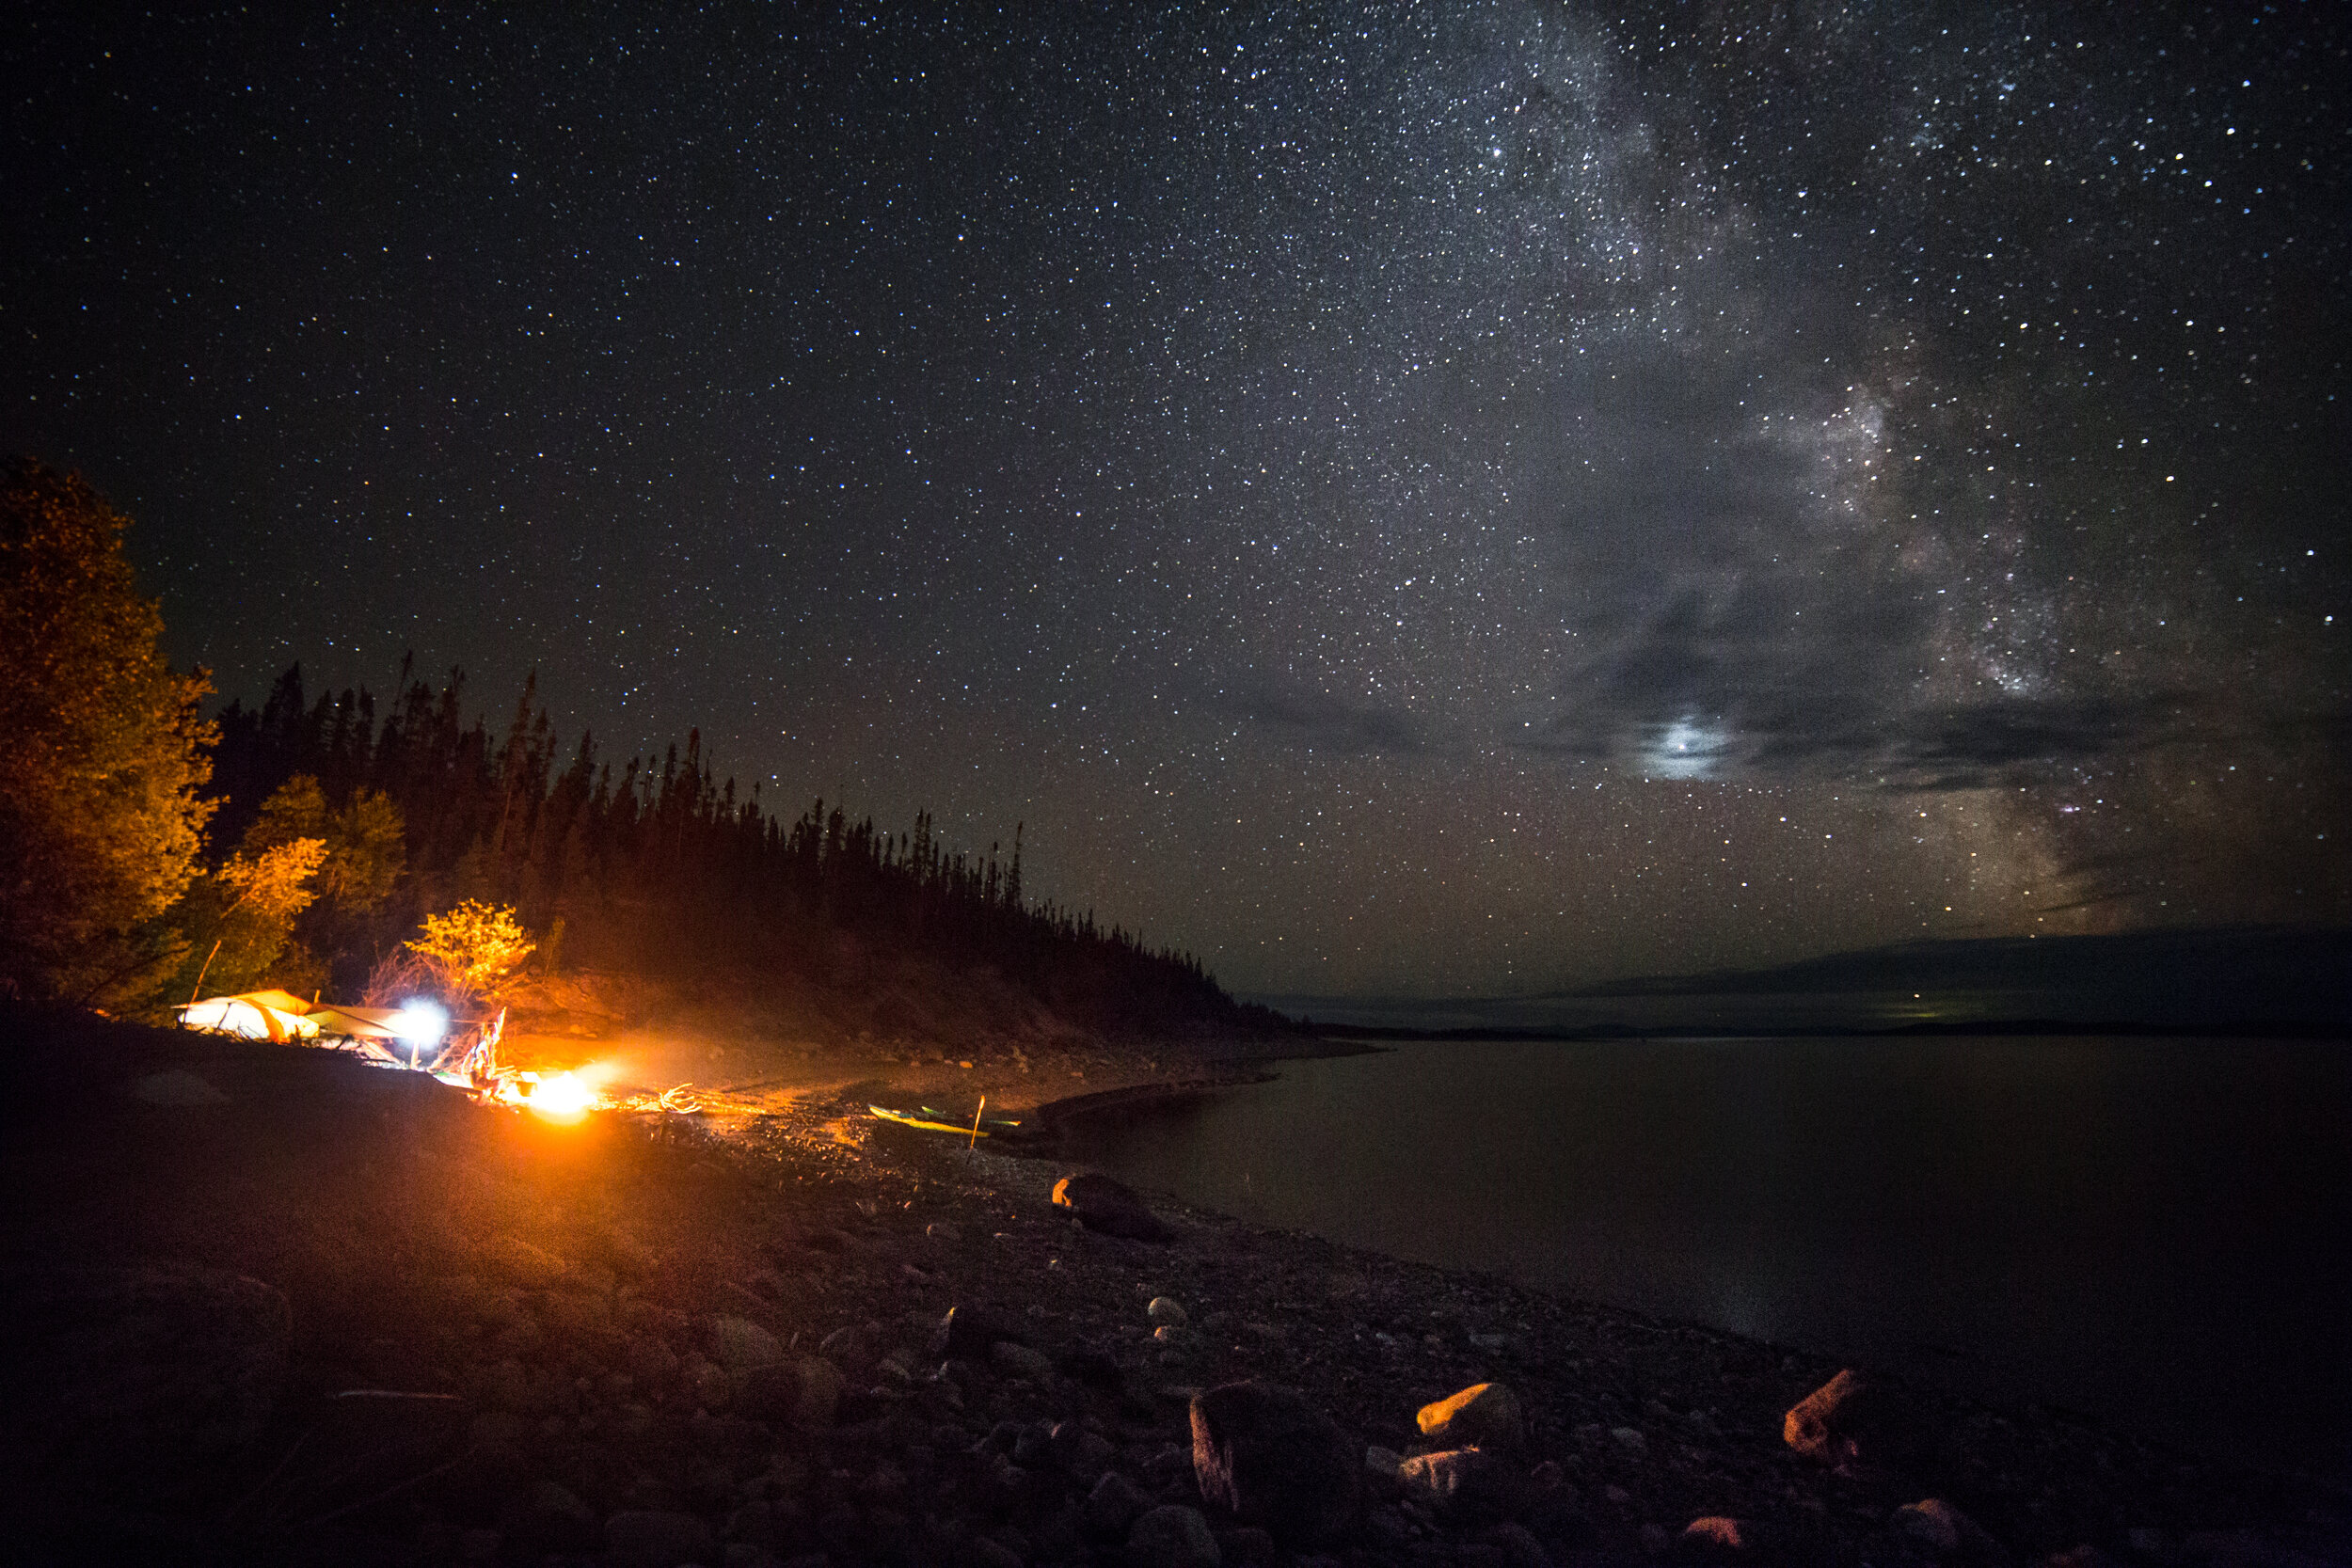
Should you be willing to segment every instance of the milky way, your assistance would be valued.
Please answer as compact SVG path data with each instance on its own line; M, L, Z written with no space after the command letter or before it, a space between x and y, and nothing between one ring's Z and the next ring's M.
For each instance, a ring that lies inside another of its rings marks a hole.
M2347 917L2344 272L2346 27L2332 10L1724 5L1618 10L1502 4L1249 9L1035 8L1013 20L893 8L785 19L749 8L663 23L582 9L557 24L410 15L267 24L192 16L104 34L50 16L11 38L8 184L18 227L0 245L0 440L87 472L141 521L132 545L186 659L249 699L297 657L312 683L389 685L405 650L501 711L532 668L559 718L624 754L700 729L721 764L790 811L818 793L899 825L922 806L976 847L1025 825L1032 888L1197 951L1233 987L1279 992L1505 991L1925 937Z

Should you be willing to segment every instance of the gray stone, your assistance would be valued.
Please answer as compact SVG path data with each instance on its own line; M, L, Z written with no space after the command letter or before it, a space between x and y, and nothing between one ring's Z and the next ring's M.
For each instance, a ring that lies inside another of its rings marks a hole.
M991 1346L990 1360L996 1370L1008 1376L1024 1378L1036 1383L1050 1383L1055 1369L1052 1359L1040 1352L1010 1340L999 1340Z
M1057 1370L1086 1386L1117 1394L1122 1391L1124 1385L1123 1373L1115 1356L1103 1350L1081 1346L1063 1352L1057 1359Z
M1184 1307L1174 1298L1161 1295L1152 1298L1147 1305L1146 1315L1151 1323L1180 1328L1186 1326L1188 1319Z
M1759 1531L1755 1522L1719 1514L1698 1518L1688 1524L1671 1548L1674 1562L1697 1565L1756 1561L1759 1557Z
M1082 1508L1085 1528L1098 1538L1113 1540L1122 1539L1137 1516L1146 1509L1149 1500L1120 1471L1106 1471L1090 1491Z
M1168 1505L1145 1511L1134 1523L1127 1538L1126 1556L1130 1568L1221 1568L1222 1557L1216 1540L1200 1510L1181 1505Z
M784 1359L783 1347L768 1330L748 1319L733 1316L722 1316L714 1319L711 1325L711 1359L731 1373L777 1363Z
M624 1362L625 1368L638 1384L659 1386L677 1375L681 1362L671 1347L657 1336L645 1335L630 1340Z
M1499 1520L1518 1513L1526 1505L1526 1481L1515 1465L1491 1450L1463 1449L1408 1458L1400 1468L1399 1479L1407 1498L1418 1500L1454 1520L1470 1523Z
M988 1359L993 1346L1000 1342L1026 1344L1030 1336L1021 1320L983 1305L966 1303L952 1307L933 1329L929 1347L930 1356L943 1359Z
M592 1238L598 1255L616 1273L633 1279L642 1279L654 1274L660 1266L659 1255L638 1239L624 1230L611 1229Z
M731 1401L734 1387L733 1380L724 1370L698 1355L685 1363L684 1381L688 1394L694 1403L703 1409L715 1412L725 1409Z
M564 1289L548 1291L540 1306L547 1331L570 1348L585 1346L599 1349L611 1346L620 1332L608 1297L588 1291Z
M1974 1520L1944 1499L1932 1497L1895 1509L1890 1522L1899 1536L1934 1555L1986 1568L2005 1568L2014 1560L2010 1554Z
M1251 1381L1228 1385L1203 1391L1191 1402L1192 1460L1202 1497L1232 1513L1240 1523L1264 1527L1287 1545L1312 1545L1329 1540L1352 1524L1362 1502L1363 1449L1344 1437L1335 1421L1295 1390Z
M1026 1468L1037 1468L1061 1462L1053 1443L1051 1430L1039 1422L1021 1428L1010 1451L1010 1457L1015 1464Z
M709 1562L717 1554L717 1544L709 1526L696 1515L675 1512L634 1511L613 1513L605 1523L605 1549L613 1568L679 1568L686 1563Z
M1956 1512L1940 1499L1931 1498L1897 1508L1891 1520L1898 1532L1939 1554L1955 1554L1960 1548L1961 1537Z
M791 1426L806 1432L831 1426L844 1387L841 1373L823 1357L803 1357L792 1362L753 1368L736 1377L734 1408L746 1418Z

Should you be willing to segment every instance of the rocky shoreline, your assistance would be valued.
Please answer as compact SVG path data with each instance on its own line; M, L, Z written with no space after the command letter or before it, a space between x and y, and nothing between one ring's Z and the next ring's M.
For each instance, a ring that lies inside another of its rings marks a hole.
M2002 1412L1883 1382L1842 1385L1790 1418L1840 1368L1768 1345L1399 1261L1155 1201L1136 1213L1083 1181L1055 1202L1062 1166L877 1124L836 1099L716 1127L685 1117L611 1118L565 1129L472 1105L433 1085L310 1053L47 1026L47 1040L14 1039L7 1222L11 1321L6 1496L24 1560L726 1565L1296 1564L1915 1563L2305 1563L2352 1561L2352 1508L2316 1484L2192 1461L2050 1412Z

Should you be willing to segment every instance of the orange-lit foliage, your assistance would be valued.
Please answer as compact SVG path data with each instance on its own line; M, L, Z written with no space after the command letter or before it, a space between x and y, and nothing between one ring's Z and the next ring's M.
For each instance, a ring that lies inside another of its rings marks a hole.
M187 946L162 917L196 876L199 833L213 808L196 797L211 771L203 751L215 732L196 712L210 685L201 675L174 673L157 649L161 613L137 589L121 546L126 522L84 481L24 459L0 471L0 990L118 1004L151 991Z
M432 965L452 997L471 997L490 993L503 977L512 973L534 948L517 922L513 909L468 899L444 913L425 917L422 936L405 944Z

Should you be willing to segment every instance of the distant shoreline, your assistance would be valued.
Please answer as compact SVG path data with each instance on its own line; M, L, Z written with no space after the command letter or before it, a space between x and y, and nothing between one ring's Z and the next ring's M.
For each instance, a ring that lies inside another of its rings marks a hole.
M2217 1023L2163 1024L2134 1021L2074 1021L2049 1017L1979 1022L1931 1022L1879 1025L1663 1025L1599 1024L1573 1027L1529 1025L1424 1029L1391 1025L1301 1024L1304 1031L1328 1038L1393 1041L1571 1041L1626 1039L2003 1037L2058 1035L2163 1037L2233 1037L2272 1039L2352 1039L2352 1027L2340 1022L2254 1020Z

